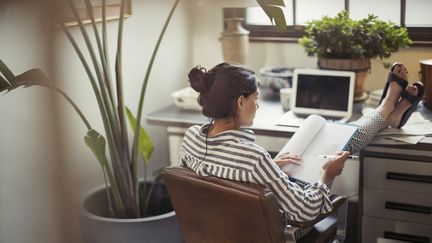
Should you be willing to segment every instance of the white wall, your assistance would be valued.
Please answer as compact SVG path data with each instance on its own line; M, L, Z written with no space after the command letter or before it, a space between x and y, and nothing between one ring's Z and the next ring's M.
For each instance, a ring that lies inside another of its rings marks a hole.
M54 209L53 205L54 201L52 195L53 189L52 184L53 180L51 164L54 155L49 151L54 147L50 129L52 122L49 118L50 114L48 104L49 92L41 88L21 88L8 94L0 94L1 133L0 140L0 242L40 242L56 242L56 226L53 222L53 215L49 212ZM15 4L6 5L0 9L0 29L2 33L0 40L0 58L11 68L14 73L18 74L35 67L44 68L44 37L41 33L34 6L26 6Z
M0 95L1 128L0 137L0 242L16 243L25 242L60 242L55 233L55 221L49 213L52 208L53 178L52 163L65 163L78 191L103 183L103 176L98 164L83 140L86 130L84 125L69 105L62 101L62 120L61 127L66 136L64 137L66 161L53 161L52 157L54 144L49 135L53 125L50 119L47 101L50 93L42 88L31 87ZM124 90L125 102L136 113L141 85L152 51L173 1L132 0L133 15L124 22L123 55ZM191 50L190 21L187 1L183 1L179 5L166 32L155 61L150 79L144 104L143 116L172 103L171 92L187 85L185 76L191 65ZM13 3L0 5L0 29L2 33L0 40L0 56L17 75L33 67L40 67L45 70L43 61L44 51L44 36L39 33L37 17L33 15L36 6L25 6ZM95 129L104 133L92 89L83 68L70 44L59 30L56 48L58 70L61 77L56 81L76 102L85 114ZM155 150L151 159L149 175L155 169L168 165L168 148L165 127L147 125L143 122L155 145ZM111 21L108 25L110 47L115 50L117 21ZM78 28L70 27L72 34L78 36ZM110 59L114 61L114 50ZM80 38L78 43L83 44Z

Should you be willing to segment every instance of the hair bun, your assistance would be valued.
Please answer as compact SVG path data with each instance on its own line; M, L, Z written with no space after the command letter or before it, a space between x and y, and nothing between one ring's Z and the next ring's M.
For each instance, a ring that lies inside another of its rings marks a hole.
M197 66L191 70L188 75L189 81L191 86L194 90L198 92L202 92L206 90L205 78L206 74L206 69L200 66Z

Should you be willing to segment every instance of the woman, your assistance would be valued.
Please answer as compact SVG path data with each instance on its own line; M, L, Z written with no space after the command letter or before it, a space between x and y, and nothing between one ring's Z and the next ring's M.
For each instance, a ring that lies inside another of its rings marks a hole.
M301 159L297 156L287 154L281 155L273 160L267 151L260 146L254 143L255 136L251 130L242 129L241 127L251 126L257 109L259 92L257 88L257 79L253 71L243 66L227 63L221 63L208 71L200 66L193 68L188 75L191 87L200 93L198 101L202 107L202 113L212 121L201 126L194 125L186 131L180 153L180 159L182 164L202 176L213 176L238 181L256 183L265 186L274 193L284 214L287 224L290 220L297 221L310 221L320 214L330 212L331 208L329 185L334 178L341 173L348 155L359 150L367 144L382 128L390 126L397 127L406 111L411 107L411 103L400 97L406 86L392 80L387 82L385 95L380 105L374 113L363 117L354 123L360 127L345 151L338 153L336 159L329 160L323 167L318 181L312 184L299 184L279 168L284 165L291 163L298 164ZM389 76L404 81L407 76L406 68L400 64L395 66ZM415 97L417 92L416 86L408 86L405 91ZM303 236L307 231L297 233L297 238Z

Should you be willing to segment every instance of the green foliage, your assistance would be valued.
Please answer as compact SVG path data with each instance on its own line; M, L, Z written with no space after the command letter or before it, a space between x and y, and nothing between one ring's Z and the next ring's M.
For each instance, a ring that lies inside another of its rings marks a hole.
M64 23L59 24L78 56L88 77L96 99L103 124L106 138L92 127L78 107L66 93L60 89L51 85L47 80L43 72L38 69L32 69L16 76L12 72L2 60L0 60L0 92L8 92L17 88L37 85L52 89L60 93L73 107L83 121L88 130L84 139L85 143L90 149L101 166L106 185L109 211L112 217L127 218L135 218L146 216L150 194L146 191L140 192L138 173L137 156L139 150L144 162L144 176L146 181L147 166L153 149L153 145L150 137L140 124L146 88L157 52L168 25L180 0L175 0L157 40L142 83L140 99L138 101L138 109L136 117L125 105L122 87L123 83L122 70L122 42L125 0L121 1L115 65L115 75L112 75L109 58L106 25L106 0L102 0L102 38L95 20L91 0L84 0L87 13L91 21L91 29L86 29L78 13L75 0L65 0L68 4L70 9L78 25L81 35L84 40L86 48L79 47L74 37ZM133 143L130 147L125 117L126 112L133 130ZM94 38L89 37L93 31Z
M378 57L381 59L390 57L392 53L399 50L399 48L406 47L412 43L408 35L407 29L403 27L396 27L394 23L379 20L377 16L370 15L366 18L355 20L351 19L346 11L342 11L334 18L326 16L318 20L314 20L308 23L305 36L299 39L299 43L305 48L306 53L310 56L316 56L319 58L343 58L356 59L363 58L370 59Z
M142 85L136 116L124 105L122 67L122 42L125 0L121 1L115 64L115 75L113 75L109 57L106 26L106 0L102 0L102 31L99 30L95 22L91 0L84 0L87 13L91 21L91 28L85 28L83 23L79 16L74 0L65 0L68 4L70 9L77 23L81 36L84 40L85 48L80 48L75 40L76 38L63 23L59 24L78 56L88 77L96 99L105 131L105 136L93 129L79 108L65 92L58 88L50 85L42 71L38 69L32 69L19 75L15 76L9 68L0 60L0 91L8 92L22 86L24 87L36 85L52 89L58 92L71 104L86 126L87 130L84 140L101 166L106 185L106 190L111 216L122 218L134 218L146 216L149 200L153 186L147 191L146 186L140 188L138 174L137 156L140 151L144 164L144 180L146 181L147 167L149 159L153 150L153 145L150 137L141 125L142 112L145 93L154 61L161 42L179 0L175 0L157 40L148 64ZM279 31L285 30L286 24L282 12L283 0L257 0L272 21L278 27ZM133 130L133 143L130 147L126 120L126 115ZM92 33L95 38L90 38Z
M282 32L286 31L287 26L283 11L282 9L286 6L283 0L257 0L258 3L263 10L269 18L271 22L271 23L275 24L278 31Z
M95 22L92 6L90 0L85 0L87 13L90 17L93 33L95 37L92 42L78 14L73 0L67 0L76 20L90 56L90 60L86 59L68 29L62 24L62 28L79 57L88 76L98 103L105 131L106 139L91 128L85 138L85 142L95 155L103 169L109 203L109 207L113 217L134 218L145 216L141 204L148 203L147 199L141 197L138 174L137 155L139 149L143 158L144 164L144 175L146 179L148 161L153 150L151 139L144 129L140 126L141 121L144 97L151 70L160 44L179 0L175 0L173 5L160 34L147 67L141 90L141 94L138 103L138 109L136 118L124 104L122 68L122 43L125 1L122 0L117 37L117 44L115 66L115 75L111 74L108 49L105 14L106 2L103 0L102 36L102 40ZM125 116L126 112L132 126L133 134L133 144L130 148ZM109 165L105 156L105 148L108 144L111 166ZM145 193L146 196L151 196Z
M153 151L154 147L151 139L147 132L145 131L143 127L140 127L139 136L138 146L142 157L144 160L145 164L148 164L148 162ZM135 133L136 125L136 119L133 115L133 114L127 106L126 109L127 115L129 122L130 126L133 130Z

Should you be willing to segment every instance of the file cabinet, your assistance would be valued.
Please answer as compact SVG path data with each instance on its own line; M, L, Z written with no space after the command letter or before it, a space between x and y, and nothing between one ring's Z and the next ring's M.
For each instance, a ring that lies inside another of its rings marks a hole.
M428 146L375 147L371 145L360 152L360 162L359 205L361 222L360 227L361 242L367 243L374 242L392 242L396 240L410 242L427 242L432 243L432 149Z

